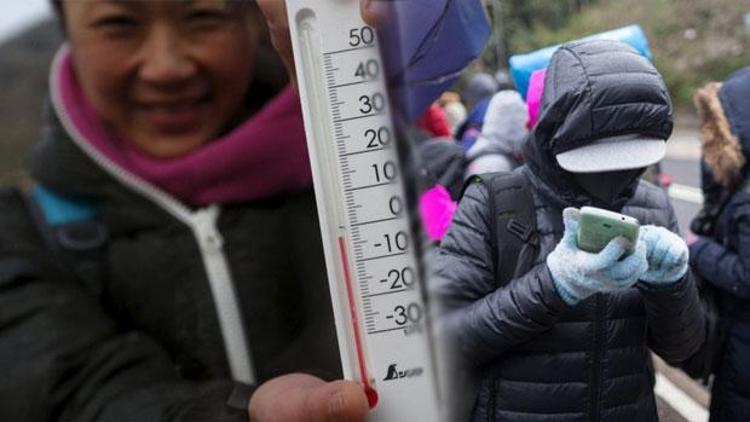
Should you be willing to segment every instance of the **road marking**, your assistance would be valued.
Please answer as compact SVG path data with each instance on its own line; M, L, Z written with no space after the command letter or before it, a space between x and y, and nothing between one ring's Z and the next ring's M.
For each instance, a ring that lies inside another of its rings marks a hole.
M661 374L656 374L656 382L654 390L656 394L666 401L670 406L689 422L707 422L709 418L708 411L674 385L671 381Z
M688 202L693 203L699 205L703 205L703 195L701 189L685 185L673 183L669 189L669 195L674 199Z

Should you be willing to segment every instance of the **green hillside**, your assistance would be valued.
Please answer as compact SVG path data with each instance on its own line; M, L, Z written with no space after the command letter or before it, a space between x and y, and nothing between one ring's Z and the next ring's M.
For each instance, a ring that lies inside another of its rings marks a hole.
M495 0L493 4L495 9L496 26L505 36L502 47L508 54L529 52L538 48L579 38L591 34L632 24L640 24L648 35L655 63L666 79L679 111L691 111L691 95L696 87L709 80L721 80L734 70L750 64L750 29L746 29L743 20L744 15L750 12L750 2L745 0L537 0ZM494 56L490 54L489 59L494 61Z

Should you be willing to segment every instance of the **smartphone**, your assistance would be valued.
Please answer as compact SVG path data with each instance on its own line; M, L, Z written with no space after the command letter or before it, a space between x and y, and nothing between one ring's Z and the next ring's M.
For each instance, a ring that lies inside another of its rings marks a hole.
M631 246L624 256L628 256L633 253L638 239L640 224L638 220L634 218L610 211L593 207L582 207L580 210L580 218L577 238L578 246L581 250L592 253L597 253L604 249L610 242L613 239L619 236L625 237L631 241Z

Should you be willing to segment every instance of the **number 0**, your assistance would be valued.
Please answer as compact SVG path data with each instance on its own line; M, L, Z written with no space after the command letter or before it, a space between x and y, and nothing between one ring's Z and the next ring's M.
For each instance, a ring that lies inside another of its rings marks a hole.
M389 209L392 214L396 216L400 215L403 211L403 202L400 197L396 196L394 196L390 198L389 203Z

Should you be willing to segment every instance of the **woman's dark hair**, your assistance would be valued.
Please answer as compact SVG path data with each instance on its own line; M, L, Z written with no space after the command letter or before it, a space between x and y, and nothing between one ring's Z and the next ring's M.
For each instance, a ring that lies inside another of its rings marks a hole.
M50 0L51 5L56 15L60 18L62 17L62 6L61 1L63 0Z
M225 0L230 7L237 8L242 8L252 6L256 6L255 0ZM50 0L51 6L61 24L63 24L64 16L62 6L62 0Z

